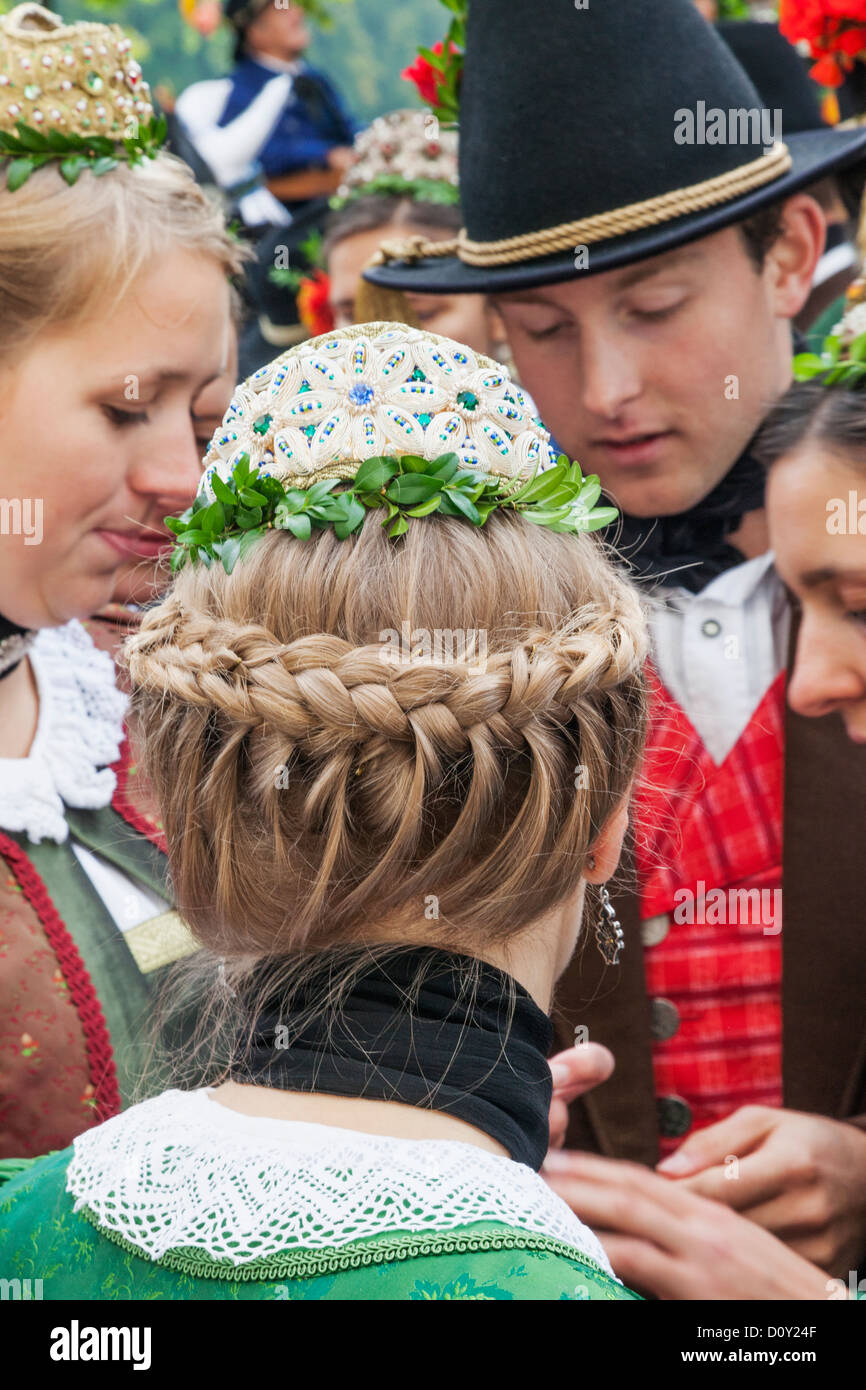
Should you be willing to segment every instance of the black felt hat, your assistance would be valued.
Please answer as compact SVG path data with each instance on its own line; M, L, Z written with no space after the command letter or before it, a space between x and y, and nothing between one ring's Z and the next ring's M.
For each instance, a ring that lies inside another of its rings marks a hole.
M715 27L754 85L765 107L782 110L782 123L785 136L826 126L821 114L818 84L808 76L808 64L772 22L748 21L720 21Z
M653 256L724 228L838 170L861 163L866 175L866 131L823 128L768 136L772 116L731 51L690 0L592 0L585 9L568 0L469 0L466 51L460 106L460 186L466 226L451 254L428 254L425 245L365 272L366 278L383 287L432 292L507 291L594 274Z

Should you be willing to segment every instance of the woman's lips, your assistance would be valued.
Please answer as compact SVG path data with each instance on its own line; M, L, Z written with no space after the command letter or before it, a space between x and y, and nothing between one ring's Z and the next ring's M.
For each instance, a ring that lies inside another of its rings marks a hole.
M129 532L100 529L95 533L124 558L156 559L172 545L172 538L169 534L156 535L151 532Z
M636 433L622 439L610 438L601 438L594 441L595 448L606 453L607 457L621 466L640 465L656 462L664 451L672 436L672 431Z

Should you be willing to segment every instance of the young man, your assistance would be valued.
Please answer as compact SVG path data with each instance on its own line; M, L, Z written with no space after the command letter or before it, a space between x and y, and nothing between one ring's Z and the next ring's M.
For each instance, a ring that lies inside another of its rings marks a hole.
M471 0L461 103L461 194L467 224L451 257L427 256L422 245L368 273L372 282L395 288L491 293L502 312L520 376L564 451L594 473L624 513L618 546L651 594L656 705L645 775L636 800L634 854L614 898L628 943L618 973L597 971L588 953L563 981L561 1045L588 1038L612 1049L615 1075L573 1104L567 1146L663 1166L668 1175L743 1212L829 1271L845 1274L866 1256L866 1064L864 891L856 839L863 819L866 758L848 744L838 716L803 721L784 708L784 686L793 633L791 607L767 553L762 474L748 448L765 412L790 381L791 321L806 300L825 234L821 210L803 190L830 174L863 176L866 133L816 130L786 137L728 50L687 0L576 7L572 0L549 0L543 10L518 0ZM623 1231L622 1202L609 1211L609 1229Z

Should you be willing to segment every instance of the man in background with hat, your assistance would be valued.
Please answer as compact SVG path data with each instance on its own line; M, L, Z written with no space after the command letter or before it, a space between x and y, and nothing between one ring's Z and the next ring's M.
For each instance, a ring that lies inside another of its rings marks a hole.
M177 114L191 142L213 170L221 186L239 198L263 177L270 192L292 214L314 199L328 196L336 189L349 162L354 137L359 128L330 79L304 61L311 38L305 3L279 3L275 0L227 0L226 17L236 33L235 68L227 79L192 84L177 101Z
M866 781L866 751L850 744L831 703L804 720L784 705L796 619L767 552L762 473L749 448L763 417L791 380L792 322L809 293L826 234L820 207L804 190L829 176L863 185L866 132L818 129L777 137L753 85L690 0L626 0L577 8L571 0L549 0L542 11L525 0L470 0L460 119L463 231L449 254L415 245L400 261L389 251L366 278L386 288L492 293L502 313L520 376L564 451L594 473L624 514L617 544L651 597L655 707L645 775L636 795L632 860L614 897L628 944L617 972L597 970L588 952L561 981L559 1043L600 1042L615 1054L615 1074L574 1103L566 1142L573 1176L581 1178L581 1149L656 1166L671 1178L735 1208L832 1273L847 1273L866 1257L866 938L859 838ZM591 1213L595 1225L617 1231L622 1202ZM551 1180L567 1199L570 1170L560 1162Z

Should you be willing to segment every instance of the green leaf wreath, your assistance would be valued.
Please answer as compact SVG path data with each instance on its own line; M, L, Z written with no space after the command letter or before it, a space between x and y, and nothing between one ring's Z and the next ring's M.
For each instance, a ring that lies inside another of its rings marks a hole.
M558 532L594 531L617 519L618 511L611 506L595 506L602 489L597 475L584 477L578 464L561 455L555 465L514 488L514 481L463 468L457 454L448 453L432 461L415 456L378 456L363 462L352 480L320 480L308 489L286 488L275 478L251 466L248 454L240 455L227 482L214 473L210 480L214 500L200 494L181 517L166 517L166 524L177 538L171 560L172 572L181 569L187 561L200 559L209 567L218 560L229 575L254 542L271 529L284 530L303 540L331 526L339 539L345 539L361 526L368 510L384 509L383 524L394 539L406 533L411 519L437 514L459 517L480 528L497 508L517 511L528 520Z
M153 159L165 141L167 129L166 117L160 114L141 126L136 137L116 140L104 135L87 135L50 129L43 132L20 121L16 122L17 136L0 130L0 160L8 160L6 191L13 192L21 187L35 170L50 162L60 162L60 173L68 184L73 185L84 170L88 169L98 177L122 163L137 164L145 158Z
M381 173L374 178L352 190L344 196L333 195L329 204L332 209L339 210L360 198L369 196L398 197L410 196L417 201L445 205L458 204L460 195L458 187L445 180L420 176L412 179L393 173Z
M792 367L795 381L802 382L821 378L821 384L826 386L841 385L848 389L859 387L866 375L866 331L844 347L838 335L831 335L823 340L820 354L809 352L799 354L794 357Z

